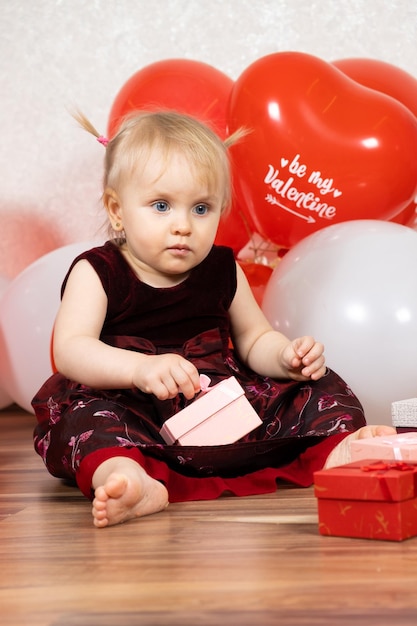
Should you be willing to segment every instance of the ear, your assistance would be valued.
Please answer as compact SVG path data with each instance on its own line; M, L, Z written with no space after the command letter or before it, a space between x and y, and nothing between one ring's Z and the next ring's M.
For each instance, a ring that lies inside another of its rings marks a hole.
M103 196L103 202L109 217L112 227L114 231L119 231L123 230L122 213L120 201L117 194L115 190L109 187L104 190Z

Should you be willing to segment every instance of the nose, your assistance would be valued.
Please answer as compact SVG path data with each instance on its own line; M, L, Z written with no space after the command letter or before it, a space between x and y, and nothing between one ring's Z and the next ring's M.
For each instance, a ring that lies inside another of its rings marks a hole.
M190 234L191 230L191 221L190 216L188 211L176 211L172 221L171 227L173 234L182 235L186 235Z

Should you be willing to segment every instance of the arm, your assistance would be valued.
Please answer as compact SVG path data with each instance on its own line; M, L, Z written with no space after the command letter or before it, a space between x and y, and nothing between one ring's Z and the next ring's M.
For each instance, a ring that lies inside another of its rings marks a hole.
M306 336L290 341L286 336L272 328L257 303L242 269L237 263L237 288L235 296L229 311L231 319L233 343L241 359L253 370L259 374L276 378L290 378L297 380L319 379L326 371L323 352L323 346L311 337Z
M193 397L200 388L198 371L190 362L175 354L157 355L148 355L107 345L99 339L107 309L107 297L97 274L88 261L82 259L74 267L68 279L56 320L54 331L54 359L58 371L71 380L96 388L127 388L136 387L147 393L153 393L160 399L174 397L180 391L188 398Z

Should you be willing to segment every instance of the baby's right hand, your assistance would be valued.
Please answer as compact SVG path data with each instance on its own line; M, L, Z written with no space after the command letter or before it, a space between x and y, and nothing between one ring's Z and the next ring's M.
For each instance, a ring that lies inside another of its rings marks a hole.
M200 382L199 373L195 366L189 361L177 354L169 353L162 355L147 355L147 359L141 359L140 364L134 373L133 385L145 393L152 393L160 400L172 399L181 392L187 399L192 399L200 390Z

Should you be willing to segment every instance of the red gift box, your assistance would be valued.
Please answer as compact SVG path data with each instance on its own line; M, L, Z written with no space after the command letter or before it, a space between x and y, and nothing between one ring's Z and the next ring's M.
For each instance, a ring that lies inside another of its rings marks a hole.
M343 466L317 471L314 475L314 493L317 498L320 534L327 535L396 541L400 541L417 535L417 464L401 462L377 461L373 459L351 463Z

